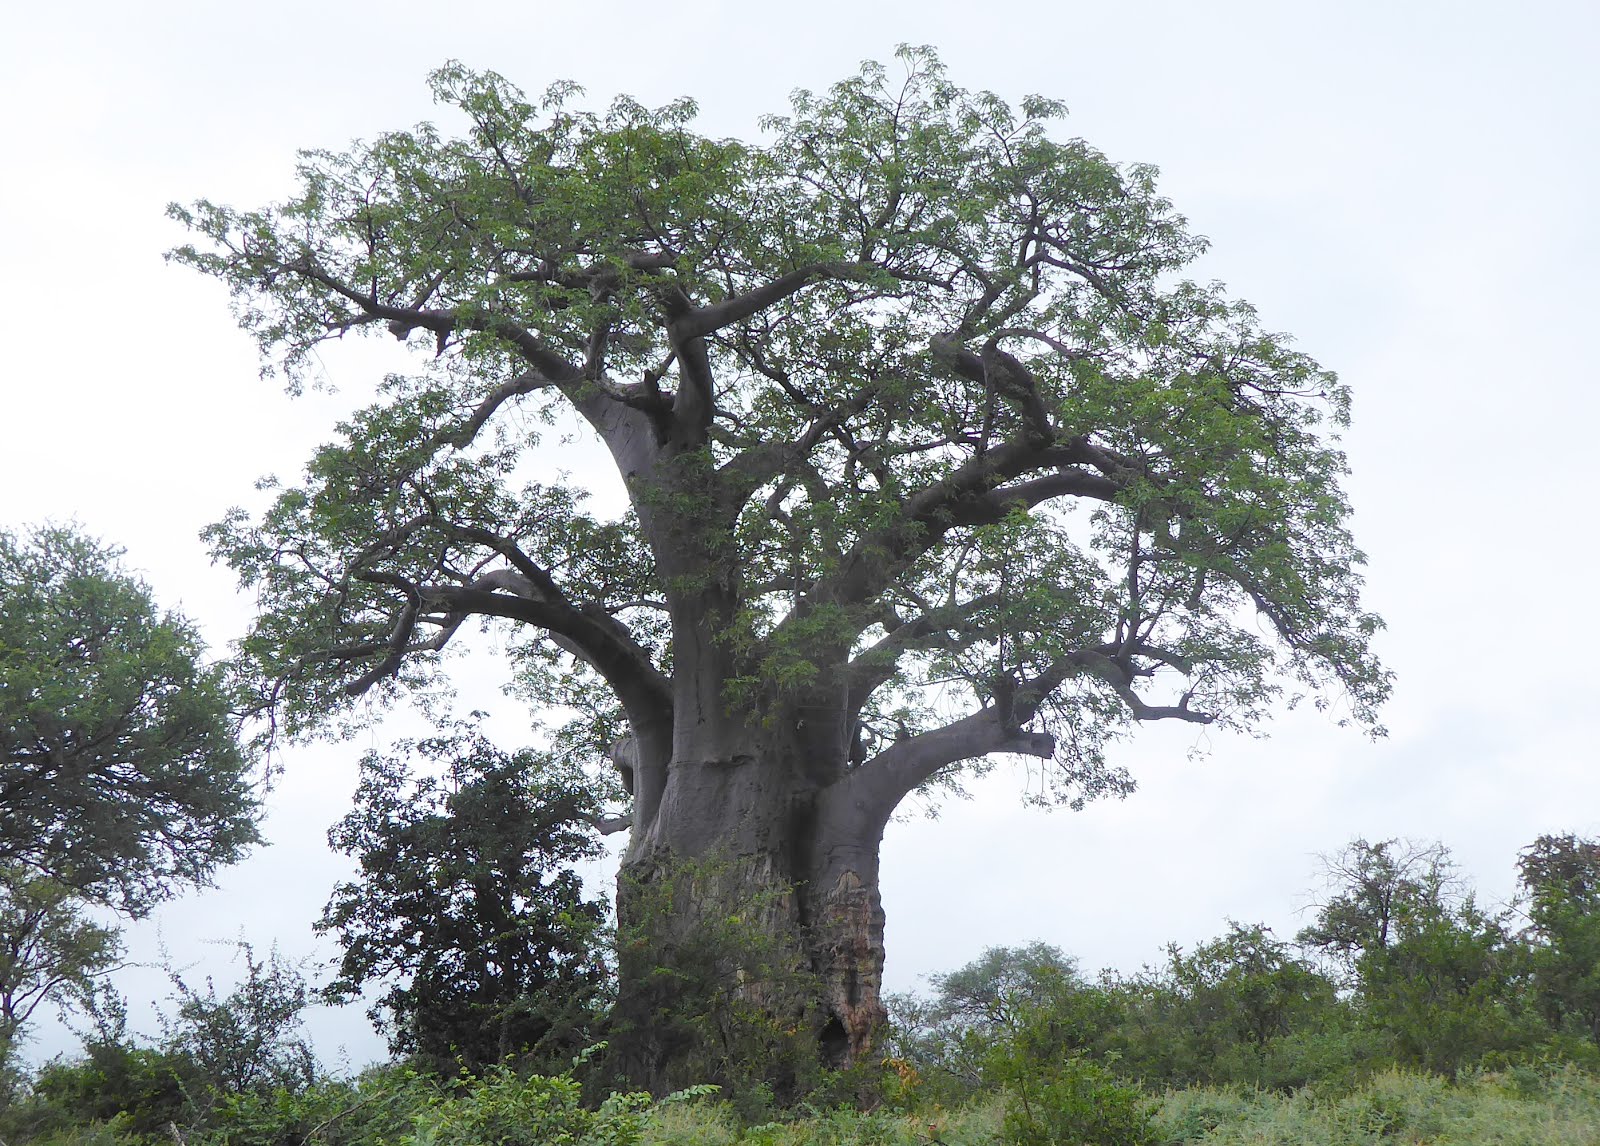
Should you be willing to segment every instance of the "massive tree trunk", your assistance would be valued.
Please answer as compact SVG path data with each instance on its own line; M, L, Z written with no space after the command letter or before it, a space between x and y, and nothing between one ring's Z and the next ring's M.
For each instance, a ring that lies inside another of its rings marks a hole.
M778 1093L801 1086L807 1067L841 1068L868 1056L886 1017L880 998L884 918L878 891L879 846L885 817L855 792L842 753L818 759L816 738L788 722L749 738L749 752L717 757L693 753L693 738L665 765L665 784L654 817L637 825L619 877L619 913L622 930L620 1011L623 1068L650 1089L665 1090L700 1081L738 1082L742 1065L752 1078L765 1078Z
M1054 739L1019 726L1035 712L1041 690L1024 688L1008 707L988 706L960 720L865 752L861 716L865 700L886 676L870 658L853 660L848 636L795 642L784 649L814 683L800 688L775 683L758 660L737 654L738 571L714 559L722 546L675 521L655 547L664 576L698 587L673 601L673 667L666 707L629 706L634 735L626 753L634 794L632 836L619 876L619 999L616 1036L621 1068L639 1084L659 1092L698 1082L765 1082L779 1098L797 1097L819 1068L837 1069L868 1061L887 1016L880 997L884 960L884 915L879 894L879 851L886 820L905 795L948 765L1001 750L1051 756ZM648 502L641 498L640 521L652 532Z
M629 707L634 736L628 752L634 799L632 838L619 875L619 1049L623 1068L636 1082L659 1092L698 1082L765 1081L781 1097L802 1087L807 1070L844 1067L867 1056L886 1017L879 995L885 951L877 866L882 831L894 801L863 799L850 760L857 716L845 683L849 640L806 650L829 684L793 692L762 682L745 702L734 701L729 682L760 680L760 670L729 640L743 603L731 535L743 496L697 452L681 453L668 441L654 457L625 458L621 438L611 443L634 494L634 503L668 591L674 644L668 721L641 728L644 706ZM705 513L657 515L660 504L699 504ZM695 392L686 384L679 403Z

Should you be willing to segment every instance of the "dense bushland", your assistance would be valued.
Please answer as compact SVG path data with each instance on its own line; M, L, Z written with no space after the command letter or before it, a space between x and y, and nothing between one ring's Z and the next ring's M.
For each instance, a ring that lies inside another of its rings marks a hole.
M1522 852L1520 901L1496 910L1480 905L1441 847L1358 840L1327 863L1325 895L1295 939L1231 921L1221 936L1187 949L1172 944L1160 962L1131 974L1085 975L1071 958L1047 944L992 949L969 965L935 978L927 995L896 998L883 1062L842 1074L814 1065L802 1074L807 1098L783 1110L760 1080L760 1054L795 1054L778 1030L718 1027L749 1066L742 1084L655 1097L615 1087L603 1043L552 1075L548 1052L484 1063L479 1041L449 1070L433 1052L336 1078L317 1065L299 1036L298 1019L312 992L297 968L245 951L245 981L228 995L175 982L175 1010L157 1039L132 1037L116 998L101 998L81 1054L16 1078L0 1126L6 1144L254 1144L637 1143L1061 1143L1482 1141L1600 1142L1600 1052L1593 1017L1600 1009L1591 950L1600 916L1600 846L1572 836L1544 836ZM702 961L752 975L761 964L733 922ZM711 994L685 988L682 1014L662 1013L662 1023L713 1024ZM606 1034L599 1002L585 1013L584 1029Z

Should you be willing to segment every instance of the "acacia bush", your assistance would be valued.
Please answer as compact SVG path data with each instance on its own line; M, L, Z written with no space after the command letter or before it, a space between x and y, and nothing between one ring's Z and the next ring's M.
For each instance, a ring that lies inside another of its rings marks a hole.
M1590 1146L1600 1142L1600 1078L1575 1068L1563 1067L1544 1073L1534 1089L1523 1088L1509 1074L1466 1075L1454 1085L1435 1074L1395 1071L1379 1072L1358 1089L1328 1097L1311 1088L1287 1094L1246 1088L1197 1088L1168 1092L1152 1104L1152 1120L1163 1141L1173 1144L1203 1142L1208 1146L1361 1146L1385 1142L1447 1142L1460 1146Z
M1375 1056L1352 1009L1338 997L1336 983L1265 926L1230 923L1228 932L1187 952L1175 944L1169 945L1165 964L1109 981L1107 991L1116 999L1121 1018L1101 1049L1116 1058L1120 1072L1149 1086L1246 1085L1287 1091L1333 1075L1354 1073Z
M1291 943L1262 926L1230 923L1225 934L1187 950L1171 944L1164 962L1131 975L1086 979L1067 956L1046 945L991 950L964 968L934 978L931 996L893 999L893 1060L925 1101L963 1101L995 1087L987 1068L997 1047L1014 1046L1020 1031L1051 1031L1053 1062L1081 1057L1147 1089L1237 1085L1287 1093L1310 1086L1325 1094L1349 1094L1386 1069L1405 1068L1452 1078L1478 1070L1598 1061L1592 1038L1596 975L1588 959L1600 930L1600 848L1572 837L1545 837L1525 851L1522 864L1532 926L1518 929L1516 909L1485 910L1459 877L1444 846L1358 840L1326 862L1330 881L1312 923Z

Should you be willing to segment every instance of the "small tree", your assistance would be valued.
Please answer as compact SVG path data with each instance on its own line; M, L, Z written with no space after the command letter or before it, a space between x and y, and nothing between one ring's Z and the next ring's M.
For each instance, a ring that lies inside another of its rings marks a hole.
M1394 839L1373 844L1359 838L1328 864L1331 895L1300 941L1336 957L1344 968L1363 1021L1384 1040L1396 1061L1451 1076L1489 1052L1521 1050L1537 1036L1526 1017L1526 954L1509 927L1509 912L1485 912L1455 878L1450 852L1442 844L1420 845Z
M1119 1001L1101 987L1084 982L1073 960L1053 946L1037 941L1024 947L987 949L979 958L952 972L933 976L931 998L903 997L892 1000L895 1050L924 1077L931 1093L962 1097L985 1085L1003 1083L994 1073L1015 1072L1028 1059L1040 1061L1101 1053L1107 1033L1121 1021Z
M82 987L116 961L115 931L85 918L81 909L86 899L138 917L187 886L207 883L216 867L236 861L258 837L254 822L258 809L234 727L222 670L204 665L199 635L183 617L158 611L148 588L120 565L118 552L69 528L48 527L22 537L0 529L0 1064L20 1027L47 997L61 1002L65 988Z
M98 977L116 966L121 949L115 930L90 921L71 891L51 878L13 869L0 872L0 1075L13 1064L20 1030L43 1002L73 994L82 995L92 991Z
M1569 1029L1581 1034L1600 1048L1600 842L1570 834L1542 836L1522 851L1519 863L1522 885L1528 897L1528 912L1534 945L1530 958L1536 996L1547 1021L1557 1030Z
M385 331L423 351L416 377L391 377L258 520L236 511L210 537L262 604L240 668L291 733L326 727L365 695L427 687L474 618L506 626L528 697L579 711L588 758L598 764L615 744L634 803L619 915L658 885L684 889L641 972L668 966L693 933L761 900L770 937L818 987L779 1021L804 1027L828 1063L864 1055L883 1019L879 844L901 801L1002 753L1033 760L1043 798L1074 804L1132 786L1102 748L1132 721L1169 720L1252 728L1283 695L1311 692L1369 728L1389 682L1367 646L1380 621L1360 607L1360 564L1339 485L1348 394L1332 374L1261 327L1252 308L1181 276L1205 245L1156 191L1152 168L1116 166L1083 142L1049 136L1061 104L957 89L928 49L903 49L901 77L874 63L820 96L800 91L760 145L697 135L689 100L652 110L624 97L603 116L575 110L571 84L532 100L498 76L449 65L433 75L434 94L464 130L453 136L430 124L302 159L299 189L281 206L246 212L204 202L171 210L197 237L173 256L228 285L241 323L297 386L322 340ZM562 418L610 455L629 507L613 517L589 512L582 487L540 469L539 427ZM677 867L714 857L726 874L716 887L677 878ZM636 973L624 969L619 1005L652 1007ZM671 1088L671 1062L637 1062L643 1081Z
M296 1092L310 1086L318 1076L318 1062L302 1030L303 1012L311 1001L311 990L299 968L284 960L274 948L265 959L259 958L250 944L240 941L234 946L244 966L244 976L227 994L219 995L213 980L208 976L203 991L190 986L178 972L169 972L177 1005L173 1016L163 1016L164 1035L161 1049L191 1062L194 1081L209 1098L252 1093L268 1093L281 1088Z
M112 1120L140 1141L173 1138L180 1142L205 1133L223 1131L229 1112L242 1099L284 1106L316 1085L321 1072L302 1030L303 1011L312 997L303 974L274 950L263 960L243 941L234 945L245 972L233 989L221 994L209 976L202 990L189 984L182 971L168 966L171 1010L157 1008L162 1035L156 1041L128 1032L126 1002L112 990L99 990L88 1003L94 1027L84 1034L83 1054L73 1059L52 1061L41 1068L34 1083L34 1097L42 1115L66 1116L68 1126ZM231 1125L229 1141L250 1141L249 1129Z
M1304 1085L1328 1065L1327 1045L1311 1045L1339 1038L1343 1016L1333 983L1263 925L1244 926L1231 921L1227 933L1186 952L1176 944L1169 945L1166 965L1118 982L1115 989L1125 1008L1125 1018L1111 1045L1122 1057L1123 1069L1150 1085L1244 1085L1288 1089Z
M990 1032L999 1031L1012 1023L1022 1011L1047 1008L1064 995L1083 987L1075 961L1050 944L1035 942L1021 948L987 948L979 958L957 970L932 976L937 1012L952 1022Z
M353 810L328 833L332 847L360 861L360 879L337 886L317 928L335 933L345 950L337 977L325 993L344 1002L375 981L391 984L373 1010L396 1053L419 1054L447 1072L458 1056L475 1071L515 1053L562 1064L594 1034L588 1027L609 978L599 951L605 903L585 899L573 863L598 855L596 794L581 775L536 752L503 753L477 733L458 728L452 734L402 744L391 754L364 758ZM412 775L410 758L419 759L442 775Z
M1098 1146L1140 1146L1156 1140L1140 1090L1115 1077L1102 1059L1102 1043L1119 1018L1117 1005L1105 989L1083 983L1073 961L1053 946L1038 942L1019 948L991 948L966 966L933 978L934 996L920 1006L913 1000L899 1000L900 1018L914 1017L918 1027L897 1032L903 1050L923 1074L933 1074L930 1098L945 1091L937 1076L961 1080L969 1091L980 1087L1005 1094L1005 1138L1022 1146L1067 1142Z
M158 611L148 588L120 565L118 552L71 529L51 527L21 538L0 530L0 866L11 880L26 872L46 876L60 887L137 916L189 885L206 883L216 867L236 861L258 838L253 822L258 810L234 728L221 669L204 665L202 643L193 626L176 613Z
M1491 1052L1507 1054L1527 1049L1540 1035L1528 1012L1526 990L1526 954L1509 927L1506 913L1485 913L1468 897L1444 907L1424 906L1405 913L1395 942L1362 958L1360 1000L1365 1019L1384 1036L1398 1062L1453 1077Z
M1335 961L1349 978L1354 976L1361 958L1381 952L1398 940L1402 919L1443 910L1455 885L1455 868L1448 849L1441 843L1423 844L1397 838L1371 843L1358 837L1336 855L1322 857L1327 898L1317 906L1315 921L1297 934L1300 944Z

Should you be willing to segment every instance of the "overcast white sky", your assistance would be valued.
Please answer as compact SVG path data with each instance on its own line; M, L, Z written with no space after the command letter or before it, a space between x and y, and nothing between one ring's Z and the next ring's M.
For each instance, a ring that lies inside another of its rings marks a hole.
M160 259L183 236L162 217L166 201L204 196L246 207L286 194L296 147L333 147L432 115L423 76L448 58L497 70L530 90L573 78L598 106L622 90L650 103L695 96L707 134L745 136L796 87L822 88L905 41L936 45L959 85L1064 98L1073 113L1064 126L1120 161L1158 164L1164 191L1215 246L1197 273L1222 280L1354 387L1356 425L1347 438L1358 537L1370 556L1369 601L1390 623L1379 647L1399 676L1386 741L1374 744L1309 712L1278 721L1268 741L1151 727L1117 752L1141 783L1128 801L1045 815L1019 806L1020 777L999 771L971 802L891 827L883 852L889 988L903 990L992 946L1047 939L1094 968L1137 969L1171 939L1187 944L1219 934L1227 917L1294 932L1322 853L1358 836L1442 839L1491 900L1510 895L1516 850L1544 831L1600 832L1600 627L1590 600L1595 571L1596 291L1600 8L1589 2L1016 2L597 3L278 0L274 4L57 2L12 10L0 49L0 527L70 519L123 546L163 600L199 621L218 652L244 628L250 608L196 538L266 472L292 473L375 371L371 356L325 356L340 395L291 400L257 377L253 348L233 326L220 288ZM362 745L290 753L264 829L273 846L129 933L134 956L154 960L160 940L195 979L235 974L219 941L241 936L294 957L330 954L309 929L345 864L327 854L322 833L346 809ZM358 1007L312 1017L323 1056L360 1063L381 1054ZM158 975L127 976L135 1004L161 991ZM490 693L481 701L516 739L511 703ZM70 1035L43 1028L35 1055L70 1049Z

